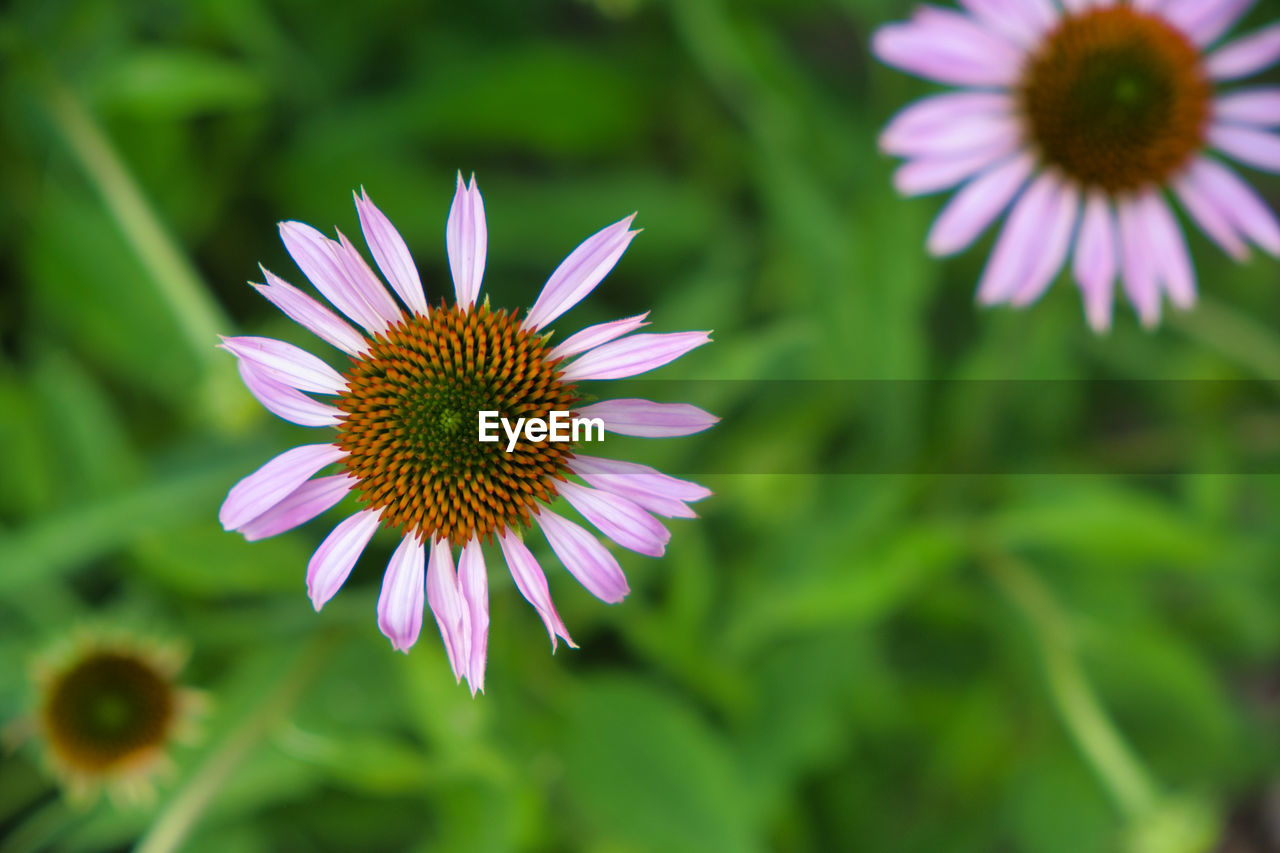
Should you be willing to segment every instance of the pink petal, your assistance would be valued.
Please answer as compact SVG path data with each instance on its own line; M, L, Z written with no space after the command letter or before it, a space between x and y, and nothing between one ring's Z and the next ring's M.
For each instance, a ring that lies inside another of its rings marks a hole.
M549 353L549 358L567 358L586 351L613 340L647 325L648 311L640 315L587 327L563 341Z
M1229 217L1201 190L1198 184L1186 175L1182 175L1174 183L1174 190L1184 206L1202 230L1207 235L1235 260L1246 261L1251 252Z
M1204 47L1216 42L1220 38L1254 6L1255 0L1168 0L1162 15L1182 30L1197 46Z
M636 463L613 460L578 454L570 462L571 470L594 487L629 499L645 510L667 517L691 518L697 516L686 504L711 496L711 491L695 483L671 477L651 467Z
M489 609L487 575L482 551L478 540L473 538L462 550L458 565L458 576L460 592L469 615L471 634L469 644L470 652L466 677L473 696L478 691L483 691L489 626Z
M1046 28L1039 22L1039 16L1027 13L1027 7L1023 6L1020 0L960 0L962 6L979 19L980 23L993 31L1001 33L1013 43L1025 48L1035 46Z
M471 635L469 611L462 597L455 572L450 547L447 540L439 540L432 545L430 559L426 577L426 596L433 615L439 627L452 670L458 682L468 673Z
M417 641L422 626L424 589L424 549L413 534L404 537L394 553L384 575L377 607L379 629L391 642L392 648L406 653Z
M446 247L458 305L469 308L475 304L481 288L487 253L487 228L483 201L473 174L469 186L465 185L460 171L457 176L457 187L448 217L446 228Z
M1196 289L1194 273L1185 239L1166 201L1157 193L1152 190L1139 199L1148 231L1148 241L1153 253L1159 275L1171 300L1178 308L1189 309L1196 302Z
M307 392L337 395L346 392L346 380L335 370L315 356L291 344L270 338L247 336L222 337L220 346L240 359L251 362L262 373L277 382Z
M574 508L605 535L620 546L648 556L659 557L663 555L671 534L664 526L630 499L611 493L589 488L570 482L558 484L558 491Z
M356 483L356 479L346 474L337 474L308 480L273 507L239 529L247 541L255 541L283 533L311 520L339 503Z
M325 426L336 426L344 414L335 407L315 400L291 387L275 381L266 371L252 362L241 360L238 364L240 374L246 387L267 410L286 420L304 426L316 427Z
M538 523L552 548L571 574L591 593L606 603L618 603L630 592L625 576L616 560L600 542L584 528L559 516L544 508L538 515Z
M581 356L564 369L563 379L570 382L624 378L644 373L667 364L696 348L710 342L710 330L661 334L641 333L601 345Z
M382 322L384 328L401 322L404 318L403 313L382 282L369 266L364 258L340 230L336 230L338 241L329 241L329 248L341 265L348 278L356 287L364 301Z
M227 531L238 529L272 509L322 468L343 458L346 452L333 444L311 444L293 448L278 455L232 487L219 511L219 521Z
M1161 307L1158 281L1157 262L1147 238L1148 229L1141 206L1133 198L1120 201L1118 207L1119 229L1122 263L1122 283L1130 301L1134 306L1143 324L1148 327L1153 327L1159 322Z
M349 318L370 332L378 333L385 330L387 323L366 301L359 286L348 276L345 266L334 250L334 243L317 230L301 222L288 221L280 223L279 228L282 240L295 262L315 288L332 304Z
M907 157L926 157L935 158L954 157L1001 148L1007 150L1015 146L1021 139L1021 128L1020 121L1011 116L996 117L976 116L953 121L945 128L921 133L901 139L893 147L885 147L887 153Z
M428 306L416 266L402 236L386 216L372 201L362 186L360 196L354 196L363 235L382 274L404 303L411 311L424 316L428 313Z
M883 151L894 154L911 153L925 144L936 134L954 129L957 123L977 121L982 122L1012 118L1015 105L1012 96L1006 93L965 91L935 95L918 100L900 111L888 124L880 137L879 144Z
M636 214L632 215L610 225L583 241L556 269L546 283L525 320L527 327L537 330L552 322L591 292L612 269L639 231L628 230Z
M1015 152L1019 143L1011 137L1006 144L998 144L973 153L942 158L919 158L905 163L894 173L894 187L901 195L909 197L929 194L953 188L986 170Z
M1016 306L1026 306L1037 300L1057 277L1068 257L1080 210L1080 192L1074 185L1067 184L1060 187L1056 198L1049 211L1043 235L1042 253L1027 272L1023 283L1012 296L1011 303Z
M553 605L545 575L534 557L517 534L508 530L497 537L513 580L520 592L538 613L549 633L553 652L557 644L557 636L562 637L570 647L577 648Z
M973 180L958 192L945 207L933 225L928 238L928 251L940 257L955 254L971 245L1005 209L1018 193L1032 172L1035 159L1028 153L1023 153Z
M1094 331L1100 333L1110 328L1113 308L1113 287L1118 268L1116 227L1108 199L1100 192L1094 191L1086 200L1074 257L1074 273L1082 292L1086 316Z
M1219 124L1210 128L1209 141L1213 146L1247 165L1263 170L1280 173L1280 137L1273 133L1248 127Z
M1228 220L1238 232L1272 255L1280 256L1280 223L1260 195L1229 168L1213 160L1202 157L1193 163L1185 179Z
M881 61L907 72L943 83L964 86L1011 86L1017 82L1022 55L1010 42L984 29L966 16L949 10L929 9L918 12L914 21L883 26L873 35L873 52Z
M1040 239L1050 225L1062 186L1060 180L1051 174L1042 174L1031 185L1014 207L997 241L982 277L978 293L979 302L993 304L1010 299L1017 290L1027 283L1030 275L1042 256L1043 245Z
M1280 24L1274 24L1229 43L1208 56L1207 67L1208 73L1213 79L1221 81L1246 77L1260 72L1280 61Z
M309 597L318 612L340 589L379 525L379 510L363 510L349 517L335 527L317 549L309 562L306 579Z
M267 285L251 284L256 290L274 304L286 315L322 339L352 356L358 356L367 348L367 342L361 334L314 299L263 268L262 269Z
M675 403L659 403L637 398L625 398L598 402L581 408L577 413L584 418L598 418L603 420L607 431L622 435L655 438L676 437L694 434L705 430L719 422L719 418L691 404Z
M1233 92L1218 97L1214 105L1214 114L1217 120L1264 127L1280 127L1280 88L1268 87Z

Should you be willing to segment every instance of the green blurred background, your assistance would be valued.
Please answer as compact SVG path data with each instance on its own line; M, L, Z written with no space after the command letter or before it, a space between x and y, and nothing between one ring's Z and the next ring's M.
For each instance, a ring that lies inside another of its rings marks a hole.
M921 245L938 200L898 200L874 138L887 116L931 87L875 65L865 48L871 29L910 10L898 0L653 0L316 3L254 0L13 0L0 19L0 448L0 722L30 710L26 661L83 622L130 625L186 641L194 652L185 677L213 699L201 744L174 751L177 770L150 811L63 806L30 744L0 759L0 850L124 850L159 821L191 820L187 850L710 851L793 850L1230 853L1280 850L1280 490L1274 384L1280 377L1280 266L1266 258L1238 267L1193 235L1203 305L1148 334L1123 307L1111 336L1091 335L1066 279L1029 311L977 310L971 296L989 241L954 262L930 262ZM715 379L720 427L704 436L654 444L646 458L683 474L719 453L700 520L678 523L664 560L619 553L634 593L616 608L596 602L541 549L559 610L582 648L550 655L544 628L491 555L492 624L486 696L455 685L431 622L410 656L393 654L373 618L381 569L394 543L379 536L340 595L316 616L303 591L306 558L339 515L253 546L219 529L215 512L228 487L271 455L310 437L258 409L214 345L216 333L267 333L314 345L245 285L259 262L301 285L274 231L281 218L358 232L349 192L362 184L404 233L433 297L451 294L442 233L456 170L478 173L491 229L486 289L495 305L529 305L552 268L585 235L637 209L643 232L614 273L571 317L571 327L652 309L656 330L715 328L717 342L661 372L673 400L684 381ZM1111 475L1098 458L1099 394L1124 379L1185 433L1171 448L1158 423L1125 432L1111 453L1154 460ZM984 445L987 459L1053 445L1053 466L959 474L949 454ZM768 408L768 379L883 380ZM1010 380L1054 381L1034 412L1009 426ZM1257 410L1217 417L1214 400L1256 386ZM904 460L860 476L852 458ZM1250 175L1276 208L1280 182Z

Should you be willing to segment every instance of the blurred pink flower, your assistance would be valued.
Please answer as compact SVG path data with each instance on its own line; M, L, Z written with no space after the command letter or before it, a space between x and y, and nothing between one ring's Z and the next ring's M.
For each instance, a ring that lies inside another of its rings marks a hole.
M559 495L607 537L626 549L661 556L671 535L655 516L695 517L688 505L710 495L707 489L639 464L575 454L569 444L521 439L509 453L505 442L481 444L475 431L479 410L544 419L554 409L602 419L610 433L656 437L689 435L707 429L719 419L694 406L625 399L579 407L574 382L632 376L660 367L710 340L709 333L631 334L646 324L647 314L588 327L552 347L547 327L591 292L618 261L635 235L629 216L588 238L558 266L523 319L478 300L486 258L487 235L483 201L473 178L469 186L460 177L446 227L446 247L457 303L429 308L415 265L399 232L363 192L355 201L365 240L392 293L342 233L333 241L302 222L281 223L282 241L307 278L344 318L268 271L254 287L292 319L351 358L344 373L288 342L258 337L225 337L221 345L236 356L246 387L269 411L302 426L337 428L336 439L287 450L232 487L219 513L223 526L254 540L285 532L321 514L353 490L365 507L339 523L313 554L307 569L308 592L317 611L338 591L379 526L396 529L402 538L385 572L377 610L379 627L395 648L406 652L419 638L425 602L437 622L455 678L466 678L473 693L483 688L489 617L486 566L480 543L496 541L518 589L539 613L552 639L573 643L553 604L544 572L522 540L521 531L536 523L556 555L589 592L611 604L630 591L618 561L594 534L545 506ZM342 473L314 476L333 463L343 467ZM310 394L331 395L332 404Z
M1177 308L1189 308L1196 300L1195 277L1184 236L1167 197L1171 191L1202 231L1238 261L1248 257L1248 243L1280 256L1280 224L1256 191L1208 151L1213 150L1254 168L1280 173L1280 88L1271 85L1222 93L1217 86L1264 71L1280 60L1280 23L1217 47L1218 42L1254 4L1252 0L1060 0L993 0L960 0L963 10L921 5L910 21L883 26L874 36L873 49L882 62L961 90L921 99L898 114L882 133L881 148L907 161L896 171L895 186L904 195L923 195L961 187L936 219L927 242L930 252L944 257L965 250L1009 208L977 292L981 303L1026 305L1040 298L1070 257L1089 324L1099 332L1111 326L1114 285L1118 279L1144 325L1159 323L1163 292Z

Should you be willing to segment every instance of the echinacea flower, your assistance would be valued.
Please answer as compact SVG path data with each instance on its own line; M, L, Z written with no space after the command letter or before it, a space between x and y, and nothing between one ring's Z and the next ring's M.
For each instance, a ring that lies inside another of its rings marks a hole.
M545 574L521 536L536 523L561 562L588 591L607 603L619 602L630 590L617 560L592 532L547 507L558 496L617 545L648 556L662 556L671 533L655 516L694 517L688 505L711 494L705 488L638 464L574 453L572 444L532 440L524 433L515 445L479 442L479 412L498 412L503 418L547 418L555 410L598 419L613 433L649 437L685 436L708 428L718 419L691 405L622 398L580 406L575 383L633 376L660 367L709 341L709 332L639 333L647 314L587 327L553 346L549 326L597 287L635 237L630 216L590 236L559 265L523 318L478 300L486 260L487 232L481 194L459 177L444 236L457 301L429 308L416 267L402 237L363 191L355 201L364 238L391 292L345 236L330 239L304 223L284 222L279 228L286 248L311 283L347 320L264 269L265 283L254 286L284 313L350 358L342 373L310 353L277 339L225 337L221 346L237 356L245 385L268 410L296 424L336 429L331 439L285 451L232 488L219 513L223 526L253 541L292 529L336 505L350 491L364 507L339 523L313 554L305 575L311 600L317 611L340 589L377 528L390 527L401 538L383 578L377 609L378 625L397 650L406 651L418 640L425 601L436 619L453 672L475 692L483 689L489 618L486 566L481 544L496 542L519 591L537 609L556 647L557 636L574 645L552 602ZM335 463L340 473L313 476ZM324 403L309 394L331 395Z
M971 245L1006 209L1010 210L977 289L981 303L1024 306L1040 298L1070 257L1090 326L1099 331L1110 328L1116 279L1146 326L1158 324L1164 294L1180 309L1196 302L1195 276L1183 233L1170 203L1170 192L1204 233L1238 261L1248 257L1248 243L1280 256L1280 224L1257 192L1210 150L1271 173L1280 171L1280 87L1274 85L1220 92L1219 86L1260 73L1280 60L1280 23L1217 46L1255 0L1060 0L979 0L960 0L964 11L921 5L910 21L883 26L874 36L874 51L881 60L900 69L962 90L919 100L895 117L880 137L883 150L906 159L894 178L899 191L909 196L935 193L963 185L934 222L927 246L937 256L956 254Z
M88 803L104 789L116 801L125 804L145 803L154 797L154 780L174 769L169 754L174 743L189 742L196 732L195 719L204 705L203 694L181 686L176 679L187 658L181 647L116 630L84 629L37 660L32 671L38 706L30 718L20 721L21 733L34 735L44 743L47 764L75 802Z

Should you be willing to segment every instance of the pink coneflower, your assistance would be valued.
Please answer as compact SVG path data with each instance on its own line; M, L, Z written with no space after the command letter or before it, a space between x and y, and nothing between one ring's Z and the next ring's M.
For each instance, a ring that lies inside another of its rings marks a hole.
M1246 259L1250 241L1273 255L1280 255L1280 224L1257 193L1231 169L1207 153L1211 148L1255 168L1280 172L1280 89L1268 86L1219 93L1217 85L1258 74L1280 60L1280 25L1273 25L1220 47L1213 47L1253 4L1251 0L1064 0L1060 9L1053 0L960 0L965 12L922 5L909 22L886 25L875 34L874 50L880 59L910 73L963 89L921 100L901 112L882 133L882 148L907 160L894 176L897 189L908 196L938 192L962 185L934 223L927 245L933 254L947 256L964 250L1012 205L980 283L979 301L1023 306L1038 299L1073 253L1073 273L1082 291L1086 317L1095 330L1109 329L1116 278L1145 326L1158 324L1163 292L1180 308L1190 307L1197 297L1194 274L1186 243L1165 191L1170 189L1200 228L1235 259Z
M467 679L473 693L483 688L489 618L486 568L481 543L497 543L518 589L539 613L552 639L574 643L552 604L545 575L522 539L522 530L536 523L565 567L596 597L614 604L630 591L616 559L592 532L546 507L559 495L604 535L625 549L661 557L671 534L654 516L695 517L688 504L709 496L709 490L642 465L573 453L571 444L520 439L514 447L478 441L478 412L497 411L505 418L546 418L555 410L600 419L611 433L649 437L685 436L709 428L718 419L692 405L620 398L580 407L575 382L630 377L660 367L709 341L709 332L633 333L646 324L646 314L588 327L553 346L548 326L590 293L615 265L635 235L629 216L588 238L560 264L523 317L478 301L486 257L487 235L483 201L473 178L469 186L460 177L446 226L446 246L457 302L429 308L415 265L399 232L363 192L355 201L365 241L402 307L343 234L333 241L302 222L283 222L279 228L287 250L316 289L362 331L264 268L265 284L253 286L288 316L350 357L345 373L287 342L257 337L224 338L222 346L237 356L245 385L268 410L299 425L336 428L336 437L286 451L233 487L219 513L223 526L254 540L285 532L328 510L353 490L365 507L339 524L313 554L307 569L308 594L317 610L340 589L377 527L394 528L401 540L384 575L377 609L379 626L395 648L406 652L419 638L425 599L437 621L454 674ZM343 472L313 477L332 463ZM307 394L332 395L332 404Z

